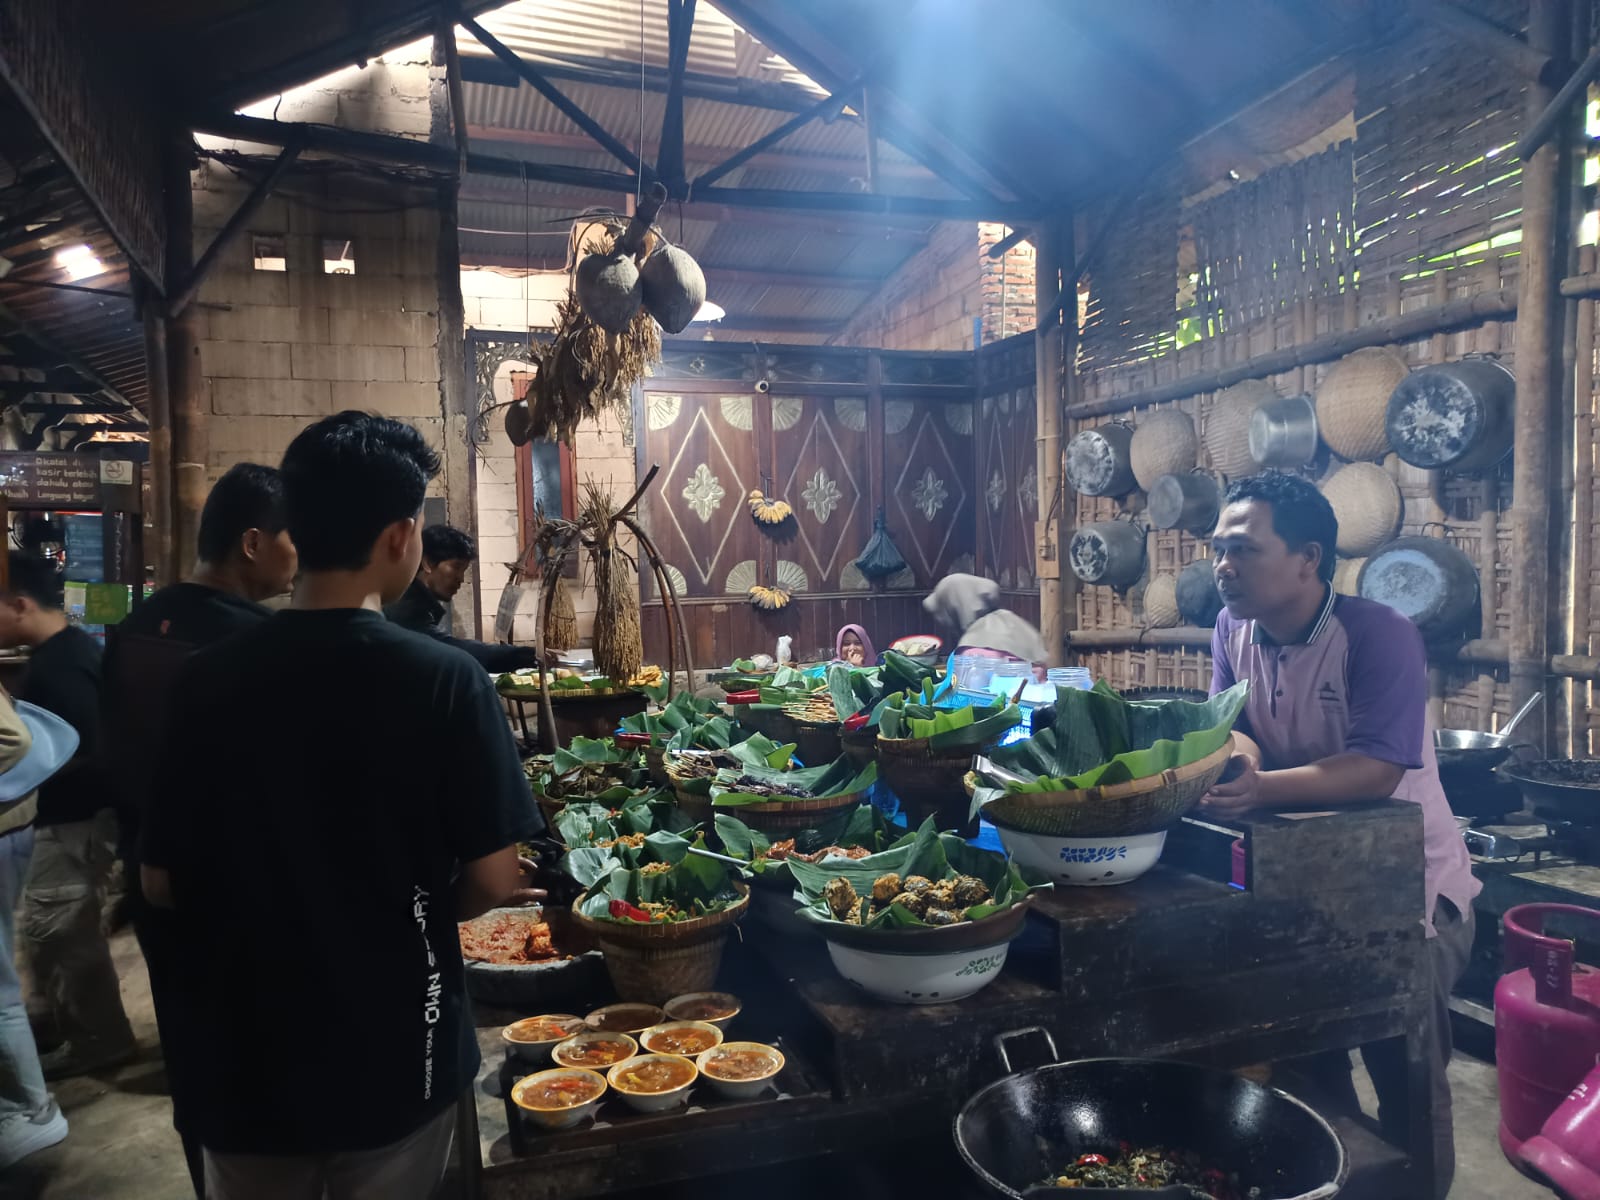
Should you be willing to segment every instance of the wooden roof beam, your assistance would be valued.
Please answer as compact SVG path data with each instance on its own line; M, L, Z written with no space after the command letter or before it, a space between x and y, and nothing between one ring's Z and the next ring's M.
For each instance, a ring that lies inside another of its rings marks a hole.
M668 76L666 97L656 170L668 189L669 196L684 199L688 194L684 140L683 86L694 19L696 0L666 0L668 12Z
M760 138L699 174L693 182L695 188L711 185L729 173L747 164L804 126L821 117L840 112L855 99L859 88L828 95L804 112L798 113Z
M1423 20L1449 32L1467 45L1500 59L1526 80L1554 87L1567 75L1562 64L1556 63L1551 56L1533 47L1515 31L1507 29L1449 0L1412 0L1412 10Z

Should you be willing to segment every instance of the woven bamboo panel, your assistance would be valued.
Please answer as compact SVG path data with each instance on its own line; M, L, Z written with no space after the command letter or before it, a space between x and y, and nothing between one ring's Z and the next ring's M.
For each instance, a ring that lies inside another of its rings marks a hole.
M1158 181L1150 190L1131 200L1115 201L1127 210L1117 216L1115 229L1089 276L1089 299L1080 341L1080 361L1092 369L1167 354L1175 348L1178 246L1177 233L1178 198L1170 182ZM1110 211L1099 214L1103 222Z
M1509 675L1507 668L1474 668L1460 667L1438 673L1442 703L1439 723L1441 728L1490 730L1505 724L1512 709Z
M1200 651L1130 647L1126 649L1104 650L1081 655L1081 664L1089 669L1098 678L1103 678L1119 689L1137 687L1185 688L1204 691L1209 689L1211 674L1210 655Z
M1407 276L1423 270L1469 266L1483 255L1469 249L1520 226L1520 169L1508 154L1523 124L1523 81L1491 56L1463 51L1459 42L1422 22L1415 31L1382 50L1359 57L1356 69L1356 212L1362 281ZM1526 23L1526 0L1480 0L1471 6L1506 28L1521 29Z
M1233 330L1296 308L1302 301L1341 294L1353 274L1353 145L1347 141L1322 153L1278 169L1195 206L1190 215L1195 251L1196 294L1193 315L1213 331Z

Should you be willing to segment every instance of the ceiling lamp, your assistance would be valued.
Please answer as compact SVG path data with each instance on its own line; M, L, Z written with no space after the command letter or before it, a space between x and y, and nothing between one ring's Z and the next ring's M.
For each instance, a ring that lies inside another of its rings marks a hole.
M719 305L708 300L702 303L692 319L692 323L721 321L726 315L726 311Z

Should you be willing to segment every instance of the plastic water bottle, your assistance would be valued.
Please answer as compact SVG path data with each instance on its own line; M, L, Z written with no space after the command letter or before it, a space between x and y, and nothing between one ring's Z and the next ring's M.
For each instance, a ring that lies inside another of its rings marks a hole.
M790 636L786 635L778 637L776 659L779 667L787 667L791 665L792 659L792 640Z

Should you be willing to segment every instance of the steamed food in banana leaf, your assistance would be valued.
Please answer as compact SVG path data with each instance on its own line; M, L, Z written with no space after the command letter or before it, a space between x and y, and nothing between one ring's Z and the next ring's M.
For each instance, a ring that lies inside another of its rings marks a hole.
M686 853L674 863L654 863L638 868L618 867L590 885L577 904L577 912L594 920L630 924L645 924L691 920L725 910L741 898L732 873L726 864L702 856Z
M717 812L714 817L715 830L725 855L745 861L753 874L786 878L787 862L817 863L830 858L860 859L888 848L895 839L893 829L882 813L869 803L830 818L813 829L801 830L791 837L773 840L763 833L750 827L729 812Z
M573 739L571 745L548 756L535 756L524 765L535 794L555 800L586 798L615 802L647 787L647 779L637 752L620 750L608 739L592 739L579 737Z
M876 713L880 737L886 740L926 740L934 754L955 754L964 751L975 752L995 742L1022 720L1021 708L1004 703L948 709L933 707L931 684L924 683L920 699L913 700L899 693L889 697Z

